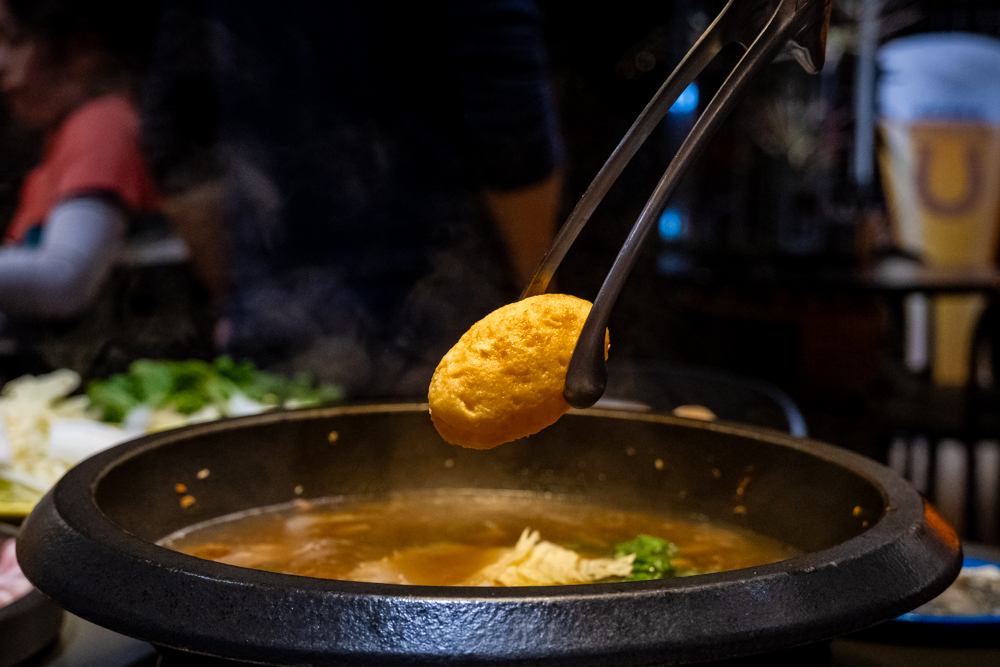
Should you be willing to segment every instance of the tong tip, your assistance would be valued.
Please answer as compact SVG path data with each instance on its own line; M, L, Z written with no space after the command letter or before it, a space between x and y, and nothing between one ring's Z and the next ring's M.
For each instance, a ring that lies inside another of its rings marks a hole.
M607 368L602 358L599 364L594 366L591 373L586 372L578 366L575 373L572 361L568 372L564 392L564 397L569 405L574 408L583 409L591 407L600 399L604 392L607 382Z

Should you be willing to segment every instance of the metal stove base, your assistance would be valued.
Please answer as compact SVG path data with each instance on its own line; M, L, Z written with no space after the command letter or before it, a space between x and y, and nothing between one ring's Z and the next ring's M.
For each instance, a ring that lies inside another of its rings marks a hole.
M830 642L822 642L789 650L769 653L749 657L705 663L699 663L700 667L831 667L832 663L830 646ZM233 667L260 664L200 656L171 649L159 648L160 655L156 667ZM609 663L608 667L615 667Z

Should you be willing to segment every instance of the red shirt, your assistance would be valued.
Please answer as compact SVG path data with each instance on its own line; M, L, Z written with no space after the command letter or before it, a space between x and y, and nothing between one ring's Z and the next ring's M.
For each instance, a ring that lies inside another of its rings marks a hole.
M76 195L99 192L116 196L132 213L156 210L159 205L159 197L140 149L139 115L133 103L124 95L107 95L88 102L68 116L55 133L47 139L44 160L28 174L20 192L19 206L6 233L7 242L21 243L31 228L43 225L51 210L61 202Z

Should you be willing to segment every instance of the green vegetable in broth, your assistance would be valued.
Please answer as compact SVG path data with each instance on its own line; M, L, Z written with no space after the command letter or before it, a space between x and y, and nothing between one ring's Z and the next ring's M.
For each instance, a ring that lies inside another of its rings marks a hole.
M670 559L679 555L680 549L669 541L640 533L635 539L620 543L615 548L615 558L635 554L631 576L626 579L630 581L638 581L660 579L666 577L672 577L678 574Z

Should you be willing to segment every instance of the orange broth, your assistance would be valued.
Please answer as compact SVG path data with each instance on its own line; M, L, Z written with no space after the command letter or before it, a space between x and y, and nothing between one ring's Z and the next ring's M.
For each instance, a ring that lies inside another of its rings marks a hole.
M247 511L194 525L163 538L158 544L190 555L239 566L310 577L367 580L353 575L358 564L389 558L408 583L424 585L457 585L493 561L502 550L514 546L525 527L540 531L542 539L573 549L587 557L613 557L615 545L645 533L677 544L681 554L672 561L679 572L707 573L750 567L787 559L802 553L787 545L743 529L714 525L707 522L639 512L619 511L565 498L529 494L477 491L402 494L385 501L344 497L295 502Z

